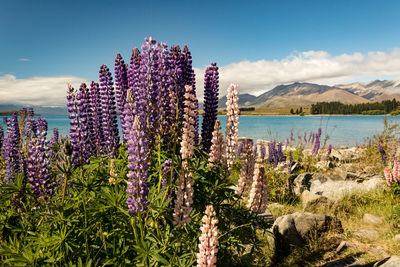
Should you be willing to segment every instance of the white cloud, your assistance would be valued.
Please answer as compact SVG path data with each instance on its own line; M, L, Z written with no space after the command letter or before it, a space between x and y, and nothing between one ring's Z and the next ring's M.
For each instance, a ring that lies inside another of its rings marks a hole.
M38 77L34 77L26 79L17 79L15 76L6 74L7 75L0 76L0 104L9 104L32 105L57 106L66 106L66 84L69 83L76 88L84 81L88 84L88 80L79 77L71 76Z
M324 51L309 51L298 53L294 53L281 60L244 61L220 67L220 96L226 95L226 89L230 83L238 83L240 93L249 93L257 95L269 90L278 85L296 82L312 82L331 85L356 81L361 79L366 80L400 77L400 49L395 49L388 53L376 51L365 54L358 53L333 56ZM19 79L13 75L3 74L0 78L0 104L42 105L65 106L66 83L70 83L76 88L83 82L90 83L87 79L74 76L34 77L26 79ZM203 88L204 69L195 68L197 84L197 94L201 102L203 97Z
M19 61L23 62L27 62L32 61L30 59L26 58L19 58Z
M312 82L330 85L341 83L353 82L359 78L367 79L371 80L391 76L400 76L400 49L394 49L389 53L379 52L370 52L366 54L356 53L333 56L324 51L309 51L293 54L281 60L272 60L274 61L261 60L252 62L248 61L244 61L220 67L220 96L226 95L225 91L230 83L238 83L240 93L250 93L256 95L260 94L280 84L287 84L295 82ZM195 69L198 87L196 88L203 88L204 69ZM198 94L199 98L202 98L203 92L199 89Z

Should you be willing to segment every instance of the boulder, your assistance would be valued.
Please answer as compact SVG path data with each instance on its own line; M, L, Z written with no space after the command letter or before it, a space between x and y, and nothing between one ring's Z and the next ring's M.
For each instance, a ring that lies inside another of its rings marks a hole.
M341 232L343 231L341 224L339 220L330 216L322 214L316 214L305 212L306 213L297 212L295 213L281 216L276 219L272 227L272 231L274 235L274 242L273 246L275 249L275 255L286 255L289 253L292 246L299 247L304 246L307 242L308 238L313 234L320 234L329 230L335 230Z
M390 257L388 257L374 264L374 267L399 267L400 265L400 256L394 255Z
M365 213L363 217L363 221L364 223L378 225L383 223L383 221L381 217L377 216L377 215Z
M353 233L356 237L357 236L361 238L368 239L375 239L379 237L380 236L378 232L379 231L373 230L365 229L362 229L358 230L354 230Z
M338 161L343 162L347 162L357 160L361 158L364 154L365 149L363 148L356 147L352 147L350 148L344 148L336 149L332 149L330 156L332 158Z
M363 259L352 257L347 257L347 258L336 260L325 264L321 267L356 267L365 266L365 260Z
M304 173L289 181L293 181L293 192L298 196L302 196L303 204L305 205L310 201L318 198L322 196L333 201L339 200L348 194L367 192L374 189L383 189L385 186L385 180L383 176L379 175L359 173L347 173L344 175L327 174L313 173ZM303 193L307 191L309 193Z

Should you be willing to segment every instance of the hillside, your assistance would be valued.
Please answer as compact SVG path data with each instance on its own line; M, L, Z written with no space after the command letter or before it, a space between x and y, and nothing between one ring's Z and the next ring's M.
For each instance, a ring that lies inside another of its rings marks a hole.
M335 85L332 86L309 83L302 83L298 82L287 85L280 85L258 96L247 94L240 95L239 99L244 98L239 105L247 106L277 108L294 107L307 106L319 102L328 102L337 101L346 104L356 104L361 103L376 102L384 100L390 100L394 98L400 100L400 85L399 81L393 80L386 80L384 81L377 80L366 83L357 82L357 83ZM225 108L226 95L219 102L219 108Z

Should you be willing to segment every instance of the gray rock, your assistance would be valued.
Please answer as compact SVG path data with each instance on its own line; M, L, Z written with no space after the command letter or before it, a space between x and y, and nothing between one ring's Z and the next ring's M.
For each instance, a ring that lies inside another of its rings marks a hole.
M344 175L337 175L314 173L316 174L308 173L304 173L297 176L293 181L293 191L296 195L304 197L303 204L315 199L319 198L319 196L323 196L333 201L339 200L346 195L356 193L362 193L377 189L383 189L385 186L385 181L383 176L379 175L352 173L348 176L347 171ZM310 193L303 194L306 190Z
M300 247L306 244L310 235L314 233L319 234L327 231L331 229L341 232L343 231L340 221L330 216L322 214L304 213L296 212L296 213L285 215L277 218L273 224L272 229L274 236L274 245L276 254L286 254L290 252L291 246L295 246Z
M330 156L335 159L341 162L346 162L353 161L359 159L363 156L365 149L356 147L353 147L349 148L344 148L336 149L332 149L331 154Z
M365 265L365 260L353 257L349 257L347 258L341 259L331 262L327 263L321 267L356 267L360 266L360 267Z
M372 214L365 213L367 214L364 214L363 218L363 222L368 224L372 224L376 225L384 223L383 222L382 218L376 215Z
M400 234L396 234L398 235L394 236L393 240L398 241L396 242L400 243Z
M355 249L356 247L356 245L351 242L347 241L342 241L336 249L336 253L340 254L342 252L348 249Z
M393 256L386 258L374 264L374 267L399 267L400 265L400 256L394 255Z
M374 230L362 229L358 230L353 231L353 234L361 238L368 239L374 239L379 237L380 236L378 232L379 231Z

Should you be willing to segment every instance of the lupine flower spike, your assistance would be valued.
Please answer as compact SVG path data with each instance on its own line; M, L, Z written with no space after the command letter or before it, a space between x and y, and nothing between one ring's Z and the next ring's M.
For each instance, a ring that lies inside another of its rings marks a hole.
M239 107L238 102L239 98L238 95L237 84L232 84L228 87L227 102L226 101L227 108L227 115L226 138L226 155L227 165L229 169L233 163L235 156L236 149L238 141L238 136L239 114Z
M216 255L218 251L218 239L217 239L219 232L217 227L218 219L216 218L216 214L214 210L212 205L208 205L206 208L205 214L202 219L203 224L201 228L202 235L199 238L200 243L199 246L199 252L197 255L197 267L211 267L216 266L217 260Z
M193 95L191 86L185 86L186 91L185 96L185 112L183 126L183 132L181 145L182 165L182 173L177 183L178 187L176 194L175 206L173 215L174 219L173 223L178 226L183 226L190 222L191 220L190 214L192 210L193 196L193 189L192 187L193 183L191 178L192 174L189 168L189 160L193 154L195 132L194 134L195 129L194 125L195 121L193 118L196 114L195 109L195 96Z
M252 187L251 189L247 207L251 210L255 212L264 212L267 206L268 197L268 190L266 178L265 173L265 168L261 159L258 158L255 165L255 169L253 179Z
M241 162L241 167L240 174L237 187L236 190L236 194L240 195L241 196L247 196L252 180L253 175L254 171L255 156L252 149L251 143L248 143L244 145L244 150Z
M212 143L210 154L209 162L208 166L212 167L219 163L223 162L224 143L223 138L223 134L221 131L220 121L216 120L214 128L213 136L211 141Z

